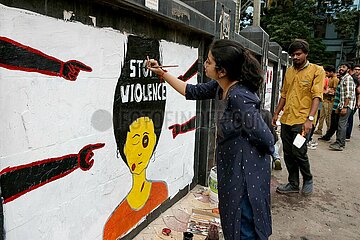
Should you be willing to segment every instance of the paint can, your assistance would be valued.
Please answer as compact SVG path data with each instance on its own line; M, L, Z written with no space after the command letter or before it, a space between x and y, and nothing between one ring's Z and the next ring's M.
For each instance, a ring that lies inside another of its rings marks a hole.
M184 232L183 235L183 240L193 240L193 233L189 232Z
M216 166L212 168L211 169L208 180L210 192L209 195L210 201L214 203L218 203L218 191L217 174L217 170Z

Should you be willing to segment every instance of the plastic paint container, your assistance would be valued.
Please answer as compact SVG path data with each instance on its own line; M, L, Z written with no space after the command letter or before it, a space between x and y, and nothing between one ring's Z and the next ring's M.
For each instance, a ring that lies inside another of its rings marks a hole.
M184 232L183 235L183 240L192 240L193 238L193 233L189 232Z
M211 169L208 182L209 182L210 194L209 192L210 201L214 203L218 203L218 190L217 175L217 171L216 166L212 168Z

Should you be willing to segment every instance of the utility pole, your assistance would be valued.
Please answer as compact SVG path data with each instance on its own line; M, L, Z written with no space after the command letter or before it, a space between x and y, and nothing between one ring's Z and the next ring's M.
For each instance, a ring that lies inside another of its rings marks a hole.
M260 26L260 17L261 1L259 0L254 0L254 4L253 17L253 26Z

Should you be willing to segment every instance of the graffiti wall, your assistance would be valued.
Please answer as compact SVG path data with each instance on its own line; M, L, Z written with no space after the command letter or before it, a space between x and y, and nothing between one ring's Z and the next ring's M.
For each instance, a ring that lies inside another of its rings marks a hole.
M272 63L269 63L269 64L267 67L265 82L265 96L264 109L269 110L270 112L271 104L272 89L273 83L273 70L274 68Z
M79 23L51 18L31 12L0 5L0 139L0 171L4 227L7 239L115 239L123 237L145 219L148 214L173 197L193 180L196 103L185 99L144 67L144 60L148 57L158 59L162 65L179 65L166 70L189 83L196 83L198 50L181 44L132 35L108 28L97 28Z

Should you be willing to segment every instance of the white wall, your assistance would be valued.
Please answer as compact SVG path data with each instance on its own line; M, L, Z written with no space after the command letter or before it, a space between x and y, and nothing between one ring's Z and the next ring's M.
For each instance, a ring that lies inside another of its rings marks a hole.
M92 68L92 72L81 71L76 81L72 82L59 77L49 76L37 73L0 68L0 170L10 167L33 163L40 160L78 153L81 148L88 144L105 143L104 147L94 151L95 164L89 171L76 170L68 175L37 188L4 205L4 216L6 239L101 239L105 222L119 203L125 198L131 187L131 174L124 162L116 157L116 146L112 124L112 114L114 93L126 52L127 34L111 29L101 29L74 22L67 22L19 9L10 8L0 5L0 36L6 37L63 61L74 59L84 63ZM186 121L196 113L195 102L186 100L167 86L166 116L156 152L147 169L147 178L166 181L170 198L192 181L193 175L195 131L180 135L174 139L168 127L173 124ZM177 76L184 73L198 57L197 49L161 40L160 45L163 62L167 64L178 64L179 68L168 69L170 73ZM189 82L195 83L197 78L193 77Z

